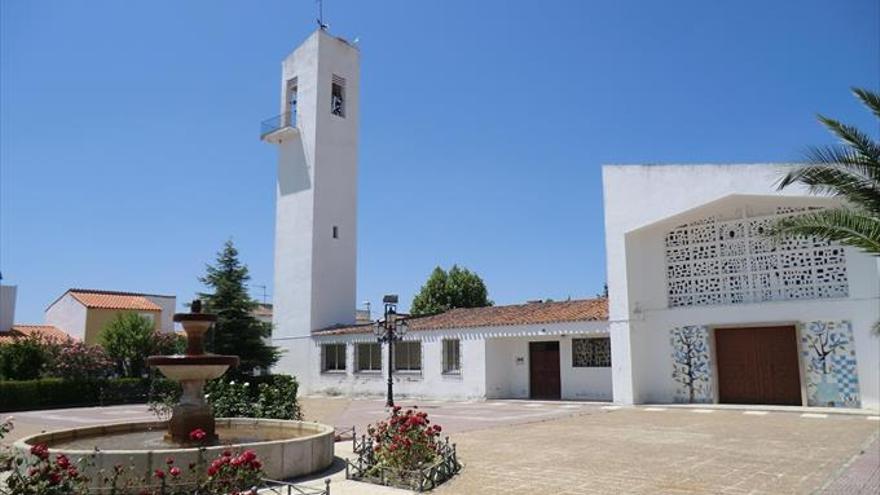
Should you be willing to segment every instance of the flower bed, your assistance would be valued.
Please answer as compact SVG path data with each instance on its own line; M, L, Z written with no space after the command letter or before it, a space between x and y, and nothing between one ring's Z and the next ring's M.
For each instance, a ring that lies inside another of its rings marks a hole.
M456 474L462 467L457 458L455 444L450 444L447 436L443 442L439 439L442 428L438 425L431 425L426 413L418 410L416 406L403 412L399 406L394 406L389 418L369 427L367 435L363 436L360 442L355 442L356 452L359 456L354 462L346 461L346 478L419 491L429 490L444 482Z
M25 453L6 460L0 467L0 472L9 470L5 480L0 475L0 494L29 495L242 495L298 493L304 495L329 495L329 480L325 481L324 488L312 488L266 479L262 461L255 450L247 448L217 450L200 446L196 460L170 455L158 459L157 467L149 469L147 474L132 460L127 463L107 463L99 468L95 455L76 460L62 453L54 452L44 443L32 445ZM202 429L190 431L190 439L196 443L204 442L206 435ZM11 420L0 423L0 439L12 428Z

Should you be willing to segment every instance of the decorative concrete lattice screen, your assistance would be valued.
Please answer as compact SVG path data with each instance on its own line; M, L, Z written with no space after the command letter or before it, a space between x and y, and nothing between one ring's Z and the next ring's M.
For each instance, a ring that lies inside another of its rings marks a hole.
M578 338L572 340L572 367L611 367L611 359L610 338Z
M776 213L753 217L741 213L740 218L724 219L714 216L677 227L668 233L665 238L668 303L670 307L749 303L754 302L846 297L849 293L844 249L838 244L816 238L789 238L775 242L762 236L773 223L782 217L800 214L808 208L777 208Z

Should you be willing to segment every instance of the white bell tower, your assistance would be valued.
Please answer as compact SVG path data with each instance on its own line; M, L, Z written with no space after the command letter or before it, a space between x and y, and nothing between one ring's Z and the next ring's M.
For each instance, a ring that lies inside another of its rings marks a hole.
M279 372L297 375L302 391L308 391L314 375L318 374L319 350L310 338L311 331L335 325L354 323L356 307L356 223L357 159L359 106L359 51L348 42L318 29L282 62L281 95L282 115L263 123L262 139L278 146L274 278L273 343L286 351L275 369Z

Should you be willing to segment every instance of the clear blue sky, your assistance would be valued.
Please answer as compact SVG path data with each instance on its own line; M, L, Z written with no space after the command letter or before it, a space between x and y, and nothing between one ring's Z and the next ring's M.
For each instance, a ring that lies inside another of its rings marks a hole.
M876 125L848 93L849 86L879 87L878 0L701 1L382 1L326 0L325 15L334 34L359 39L362 52L362 106L359 190L358 299L379 303L382 293L399 292L406 304L435 265L463 264L483 276L496 303L517 303L531 298L589 297L601 290L605 277L600 165L604 163L757 162L796 160L805 145L830 142L813 115L820 111L878 133ZM1 0L0 105L0 265L5 283L19 285L17 322L42 322L44 307L71 286L177 294L182 303L200 289L197 278L227 237L235 240L256 284L272 285L275 148L258 141L259 122L277 112L280 61L315 28L313 0L237 1L69 1ZM388 225L401 235L387 239Z

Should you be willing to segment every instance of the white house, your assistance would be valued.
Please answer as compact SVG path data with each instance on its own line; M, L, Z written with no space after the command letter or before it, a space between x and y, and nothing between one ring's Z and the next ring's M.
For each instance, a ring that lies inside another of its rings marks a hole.
M813 197L796 188L779 193L772 186L785 166L611 166L603 169L609 298L455 310L438 315L409 319L410 330L389 363L386 346L378 344L370 326L356 323L356 210L359 86L359 51L347 42L318 29L282 63L280 115L263 123L262 139L279 147L276 220L273 343L286 350L276 370L297 375L305 392L383 394L389 365L399 394L429 397L490 398L553 398L613 401L624 404L651 402L722 402L878 408L880 343L868 330L880 316L880 269L875 258L821 240L803 239L774 244L760 235L773 219L835 204L831 199Z

